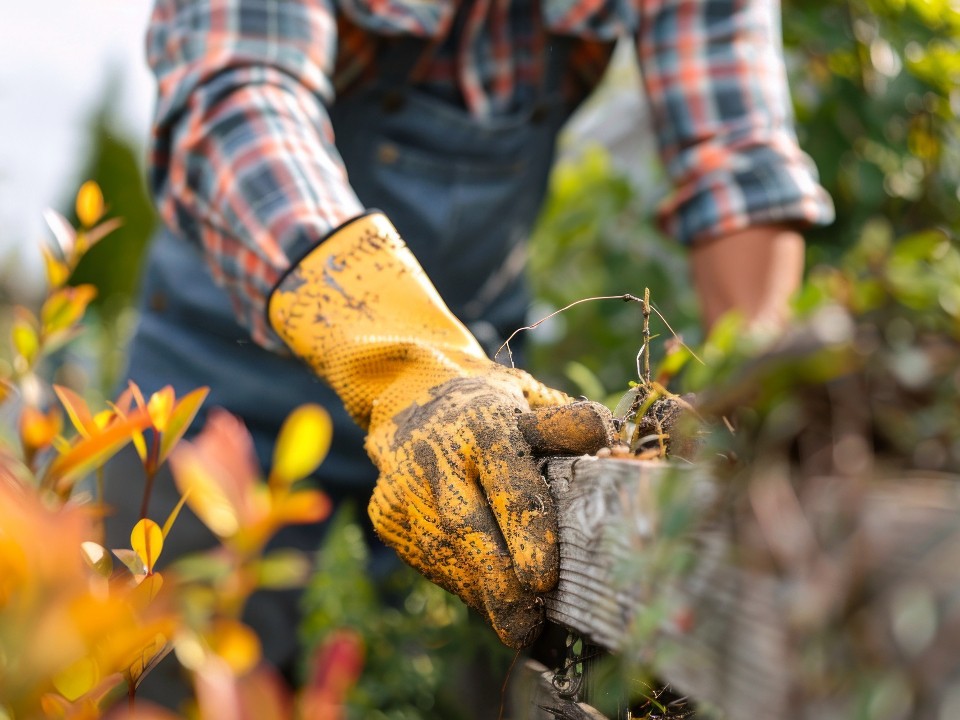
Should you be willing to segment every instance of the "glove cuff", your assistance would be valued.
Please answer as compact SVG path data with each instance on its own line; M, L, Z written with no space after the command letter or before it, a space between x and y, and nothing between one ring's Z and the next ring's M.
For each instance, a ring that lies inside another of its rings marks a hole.
M374 401L401 374L413 370L416 384L437 385L463 372L462 367L485 356L479 344L448 308L385 214L372 210L339 226L287 272L273 290L267 304L268 321L281 339L339 394L356 421L366 428Z

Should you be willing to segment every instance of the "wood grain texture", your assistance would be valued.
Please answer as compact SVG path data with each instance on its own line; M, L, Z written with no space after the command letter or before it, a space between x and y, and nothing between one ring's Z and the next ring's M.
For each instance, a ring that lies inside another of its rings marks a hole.
M960 498L958 478L917 477L866 483L842 478L813 479L810 490L796 493L782 477L760 478L737 513L730 513L730 490L692 469L676 470L664 465L612 459L553 459L544 467L559 509L561 566L559 587L546 599L548 617L608 649L647 660L661 678L682 692L722 710L730 719L861 718L864 707L879 708L877 718L960 718ZM695 549L695 561L689 569L660 580L643 576L638 560L654 556L671 538L659 508L670 483L678 483L692 518L687 546ZM660 608L656 632L639 635L636 620L649 608Z

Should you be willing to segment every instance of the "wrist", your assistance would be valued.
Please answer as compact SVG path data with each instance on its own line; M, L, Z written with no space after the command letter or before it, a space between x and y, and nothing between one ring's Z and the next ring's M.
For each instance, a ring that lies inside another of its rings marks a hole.
M789 226L777 225L764 225L742 229L695 245L690 252L691 273L700 303L703 323L707 330L722 316L731 311L739 312L749 327L765 327L782 328L789 319L789 301L802 282L804 264L805 244L801 235Z

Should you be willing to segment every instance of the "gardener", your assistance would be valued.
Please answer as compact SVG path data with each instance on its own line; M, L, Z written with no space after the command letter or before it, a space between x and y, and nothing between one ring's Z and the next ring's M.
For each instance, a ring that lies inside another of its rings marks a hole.
M484 614L506 644L519 647L532 640L543 614L536 597L557 580L555 519L549 497L515 421L517 411L570 402L564 395L487 359L508 333L524 324L529 301L519 260L544 196L558 129L600 79L617 37L633 34L665 166L675 188L658 211L665 231L690 247L692 275L708 325L727 309L739 309L755 324L778 324L786 320L786 299L800 282L803 260L802 227L829 222L832 208L794 137L779 42L778 9L772 2L563 0L342 0L157 0L149 32L149 59L160 83L149 178L167 228L153 245L146 271L141 320L130 353L130 376L147 392L172 382L179 394L206 384L212 389L206 407L221 406L240 416L253 433L261 460L267 465L278 426L294 406L318 401L335 415L334 453L322 464L318 483L336 499L363 498L378 534L406 560ZM282 664L295 650L291 621L281 603L258 600L253 609L272 660ZM287 530L282 541L302 548L316 548L318 531L309 527ZM174 501L171 484L159 482L150 515L162 518ZM182 526L169 539L191 542Z

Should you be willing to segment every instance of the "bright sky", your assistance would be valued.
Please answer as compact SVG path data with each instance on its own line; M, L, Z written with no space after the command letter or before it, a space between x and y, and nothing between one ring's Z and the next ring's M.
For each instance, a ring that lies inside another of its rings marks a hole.
M118 84L117 102L110 110L116 120L117 131L141 144L146 136L153 99L153 84L144 60L143 37L151 0L0 0L0 201L0 263L17 263L25 268L13 277L29 278L40 268L35 244L47 234L41 215L44 208L62 203L82 181L78 176L86 159L86 129L90 116L96 111L112 79ZM9 257L10 248L17 248L18 258Z

